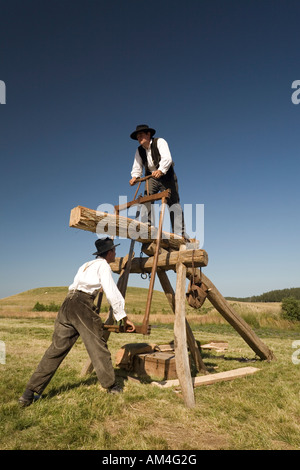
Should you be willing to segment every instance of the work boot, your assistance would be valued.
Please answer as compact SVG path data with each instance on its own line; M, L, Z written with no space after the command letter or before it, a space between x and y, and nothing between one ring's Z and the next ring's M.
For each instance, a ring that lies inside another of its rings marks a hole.
M40 398L40 395L34 395L34 392L28 389L26 389L22 396L18 399L19 404L22 408L30 406L32 403Z
M122 392L122 388L116 383L115 383L107 389L107 391L108 393L117 394Z

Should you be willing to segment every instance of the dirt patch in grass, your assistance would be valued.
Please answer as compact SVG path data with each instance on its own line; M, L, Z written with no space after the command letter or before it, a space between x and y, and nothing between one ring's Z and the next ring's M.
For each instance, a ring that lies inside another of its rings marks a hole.
M106 430L115 440L125 432L128 432L127 423L130 421L131 432L134 440L142 439L159 443L157 449L180 450L220 450L228 448L229 444L228 436L212 429L211 424L201 419L197 422L197 426L190 426L188 417L184 417L180 422L180 416L176 422L172 416L160 416L159 410L153 411L153 409L146 408L144 404L135 404L129 406L130 412L130 417L121 416L119 420L111 420L107 419L104 426Z

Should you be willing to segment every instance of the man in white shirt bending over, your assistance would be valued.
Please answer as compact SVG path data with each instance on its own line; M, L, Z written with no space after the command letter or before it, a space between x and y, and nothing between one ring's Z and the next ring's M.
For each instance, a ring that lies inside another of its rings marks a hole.
M33 393L41 394L52 378L57 369L80 335L87 350L99 381L103 388L112 393L117 393L122 390L115 382L115 375L111 359L111 355L103 338L103 324L99 315L95 313L95 306L94 301L101 286L112 308L115 319L124 321L125 332L133 332L135 328L134 324L128 319L124 309L125 302L112 277L112 272L109 264L115 260L115 246L113 240L107 237L96 241L95 245L98 250L92 255L96 255L96 259L90 261L81 266L69 288L69 292L60 309L56 318L52 342L29 381L23 394L19 399L19 404L23 407L31 405L35 398Z

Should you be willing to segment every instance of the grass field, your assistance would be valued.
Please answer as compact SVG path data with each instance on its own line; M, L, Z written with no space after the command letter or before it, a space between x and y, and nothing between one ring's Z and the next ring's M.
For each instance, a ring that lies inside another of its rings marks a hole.
M280 319L280 304L246 304L231 302L238 313L246 319L258 335L274 352L276 359L270 363L259 360L243 340L206 300L201 313L188 307L187 316L197 340L204 344L210 341L226 341L229 345L227 351L220 353L210 350L202 350L203 359L211 374L250 365L259 368L259 372L247 377L195 388L196 406L190 410L186 408L180 394L171 389L161 389L152 385L151 380L133 381L129 379L116 368L117 379L124 387L124 392L117 396L108 395L99 385L94 373L81 378L81 370L87 359L87 354L80 338L46 389L42 399L26 409L20 409L17 402L30 376L51 340L55 312L31 312L37 301L44 304L61 303L67 291L65 287L36 289L5 299L0 299L0 339L6 346L5 364L0 364L1 422L0 450L29 449L144 450L163 450L238 449L300 450L300 394L299 390L300 364L291 357L297 352L292 343L300 340L300 326ZM162 345L173 340L173 316L163 293L155 291L153 299L151 317L152 329L151 336L110 334L109 345L113 361L119 348L128 343L146 341ZM126 305L131 318L137 323L142 323L147 289L128 288ZM104 301L103 311L107 306Z

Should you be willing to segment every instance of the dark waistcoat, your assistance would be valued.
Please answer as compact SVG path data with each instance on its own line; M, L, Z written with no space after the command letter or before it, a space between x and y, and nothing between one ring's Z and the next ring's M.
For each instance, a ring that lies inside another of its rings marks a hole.
M151 147L151 151L152 159L156 169L158 169L161 158L157 145L157 142L158 138L153 138L155 139L152 139ZM145 176L146 176L152 173L151 172L148 167L147 156L146 151L142 146L138 146L138 150L144 166L145 168ZM174 178L174 162L172 162L172 163L166 174L162 176L162 178L167 180L168 179Z

